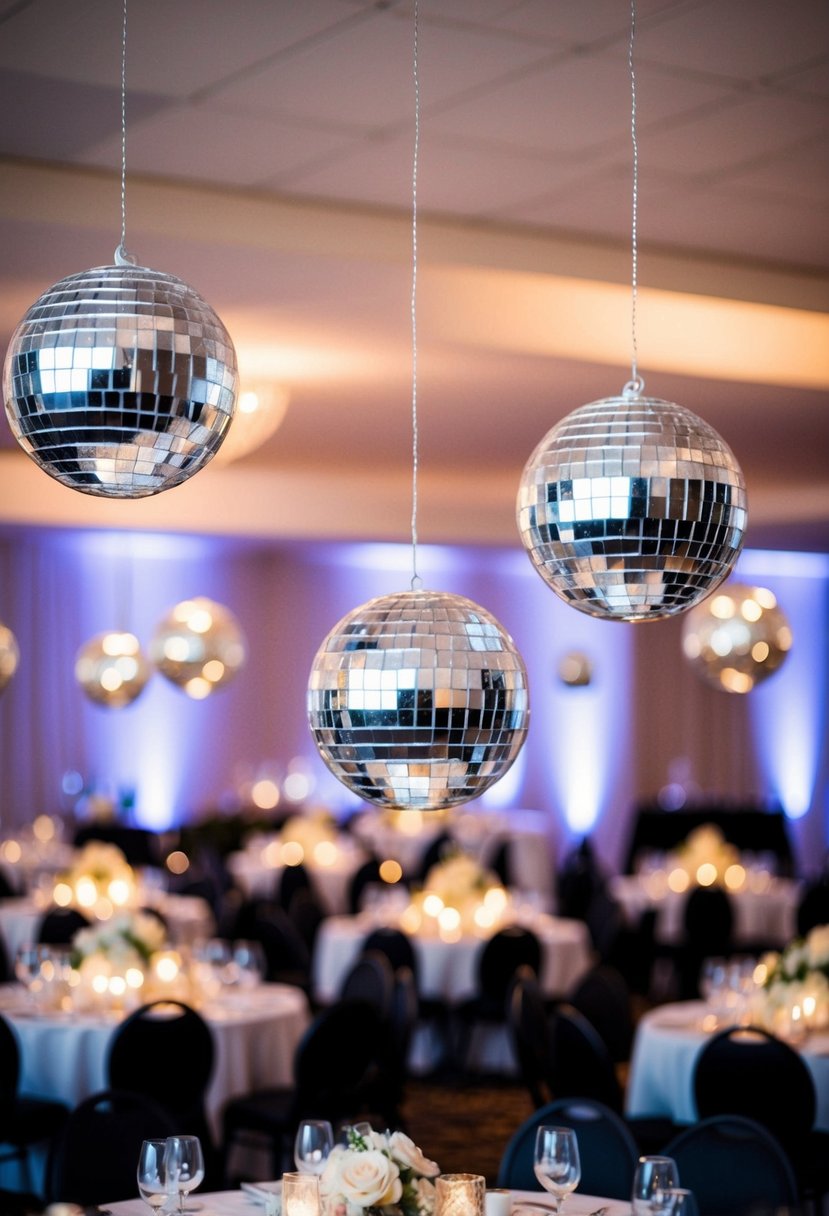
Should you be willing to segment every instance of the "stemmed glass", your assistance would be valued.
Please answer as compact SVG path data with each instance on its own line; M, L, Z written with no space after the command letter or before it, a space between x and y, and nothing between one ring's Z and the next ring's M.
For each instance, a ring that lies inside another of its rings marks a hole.
M671 1212L673 1200L669 1192L679 1186L678 1168L673 1158L662 1156L642 1156L639 1160L634 1177L632 1200L633 1216L655 1216L660 1213L666 1216Z
M302 1173L321 1175L334 1144L333 1128L330 1122L322 1120L304 1120L299 1125L295 1140L294 1151L294 1160L298 1171Z
M32 944L25 944L18 947L15 955L14 966L15 978L26 987L29 995L29 1003L34 1007L37 1003L37 997L43 986L42 969L43 960L48 956L48 947Z
M572 1129L543 1125L537 1129L534 1156L534 1170L536 1177L544 1189L552 1195L555 1204L553 1211L559 1214L565 1197L577 1187L581 1176L580 1161L576 1134Z
M167 1138L164 1158L168 1187L172 1193L177 1192L179 1196L179 1216L185 1212L200 1210L196 1204L185 1208L184 1197L198 1187L204 1179L205 1169L202 1148L198 1137L184 1135Z
M676 1187L668 1189L665 1193L670 1205L667 1209L669 1216L698 1216L698 1209L694 1195L689 1189Z
M144 1140L141 1147L137 1171L138 1186L141 1197L153 1211L161 1209L171 1193L167 1184L166 1155L166 1140L151 1140Z

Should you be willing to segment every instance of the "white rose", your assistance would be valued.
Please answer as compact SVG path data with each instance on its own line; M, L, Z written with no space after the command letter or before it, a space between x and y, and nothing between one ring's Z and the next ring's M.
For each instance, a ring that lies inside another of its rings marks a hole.
M419 1178L414 1186L414 1190L418 1207L418 1211L429 1216L434 1212L436 1203L436 1192L434 1184L427 1178Z
M427 1159L420 1148L404 1133L397 1131L390 1136L389 1148L395 1160L399 1162L403 1167L412 1169L416 1174L427 1177L435 1177L440 1171L440 1167L433 1161Z
M340 1189L347 1202L362 1207L381 1207L397 1203L401 1199L402 1191L398 1166L377 1149L363 1152L351 1152L343 1159L340 1172Z
M823 925L812 928L806 940L806 947L809 964L811 968L818 968L825 965L829 962L829 925Z

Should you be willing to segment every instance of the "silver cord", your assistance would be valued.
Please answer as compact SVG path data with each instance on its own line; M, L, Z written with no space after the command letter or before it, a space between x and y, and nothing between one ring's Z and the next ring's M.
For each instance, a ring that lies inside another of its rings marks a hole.
M412 566L411 590L417 590L422 584L417 567L417 551L418 463L417 373L418 368L417 333L417 314L416 310L417 294L418 251L417 244L417 183L420 133L420 103L418 61L418 0L414 0L413 70L415 122L412 179L412 273L410 311L411 316L412 354L412 501L411 526Z
M121 182L120 190L121 222L120 242L115 252L115 264L120 266L134 264L134 260L128 253L126 247L126 60L127 38L127 10L128 0L123 0L122 35L121 76Z
M630 32L628 52L628 61L631 95L631 134L633 167L632 178L632 216L631 239L632 272L631 279L631 377L623 391L626 396L638 396L644 388L644 382L638 373L637 316L638 280L638 161L636 76L634 62L634 51L636 20L636 0L631 0L630 17Z

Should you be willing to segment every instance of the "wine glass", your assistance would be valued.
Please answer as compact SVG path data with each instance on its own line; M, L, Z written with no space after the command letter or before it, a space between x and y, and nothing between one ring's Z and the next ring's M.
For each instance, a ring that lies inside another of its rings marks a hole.
M655 1216L655 1214L667 1214L671 1212L670 1201L667 1192L678 1187L679 1183L678 1168L673 1158L653 1155L640 1157L634 1176L632 1199L633 1216Z
M179 1214L189 1211L200 1210L196 1204L185 1208L184 1197L198 1187L204 1179L205 1167L201 1143L197 1136L184 1135L167 1138L164 1158L169 1190L179 1195Z
M233 943L233 961L238 985L246 989L257 987L261 983L266 970L266 961L263 948L259 942L247 940L238 940Z
M581 1174L577 1137L573 1129L542 1125L537 1130L534 1155L534 1170L536 1177L544 1189L550 1193L554 1200L554 1212L559 1214L565 1196L576 1188L580 1180Z
M670 1216L698 1216L698 1207L693 1193L685 1188L676 1187L667 1189L664 1193L669 1203L667 1210Z
M304 1120L299 1125L295 1140L294 1159L297 1169L301 1173L321 1175L334 1144L333 1128L330 1122L323 1120Z
M32 1006L37 1004L39 994L43 988L42 967L44 960L48 955L48 947L32 944L23 944L17 948L14 963L14 971L16 979L25 986L29 995L29 1001Z
M161 1209L171 1193L168 1189L166 1168L165 1164L166 1140L150 1140L143 1141L140 1152L137 1170L137 1179L140 1196L154 1212Z

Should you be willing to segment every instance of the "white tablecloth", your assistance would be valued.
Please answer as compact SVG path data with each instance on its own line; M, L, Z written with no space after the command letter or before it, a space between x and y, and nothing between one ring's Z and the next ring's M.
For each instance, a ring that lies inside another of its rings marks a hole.
M638 1025L631 1062L626 1099L626 1112L632 1116L667 1116L679 1123L695 1123L698 1117L693 1095L693 1074L697 1057L709 1035L702 1028L702 1018L710 1012L704 1002L681 1002L658 1007L644 1016ZM799 1050L814 1079L818 1100L816 1126L829 1131L829 1033L811 1034Z
M215 929L215 923L209 904L199 896L158 893L152 892L146 905L156 907L167 923L171 941L174 945L189 945L199 939L211 937ZM12 964L18 947L35 941L39 924L44 914L44 908L32 896L12 899L0 900L0 929L6 948L10 964Z
M242 1190L200 1194L196 1191L195 1196L203 1206L199 1216L256 1216L264 1211L263 1205ZM606 1208L605 1216L630 1216L630 1203L586 1195L576 1192L567 1198L564 1210L567 1216L590 1216L600 1207ZM113 1216L147 1216L148 1207L140 1198L106 1205ZM549 1211L550 1205L544 1192L513 1192L513 1211L519 1216L522 1200L532 1204L541 1204ZM545 1216L533 1209L532 1216ZM470 1168L474 1169L474 1160Z
M730 893L734 917L734 935L737 943L759 941L782 947L795 936L797 907L800 888L795 880L773 878L767 891L742 890ZM656 936L659 941L672 944L682 939L683 915L687 894L670 892L655 897L649 889L649 881L636 876L616 876L610 880L610 893L621 905L628 921L635 923L646 909L655 909L657 913Z
M417 960L420 995L429 998L439 998L455 1003L475 995L478 958L486 939L466 935L456 942L446 942L437 937L412 935ZM566 994L588 969L593 960L589 935L586 925L580 921L539 914L523 921L539 938L542 949L541 985L546 995L555 996ZM358 956L364 939L379 922L369 912L357 916L328 918L320 927L313 956L313 979L315 995L322 1004L335 1000L346 974Z
M312 858L305 863L315 890L329 913L344 913L348 911L348 892L352 877L368 856L349 839L341 838L337 845L337 853L329 865L316 864ZM231 854L227 859L227 867L235 882L247 898L273 898L284 866L278 861L268 860L275 850L268 850L269 839L263 838L242 850Z
M216 1132L221 1108L228 1099L258 1087L290 1084L295 1049L311 1018L304 992L288 985L266 984L259 988L218 998L200 1010L211 1027L215 1046L214 1072L207 1095L207 1112ZM57 1099L72 1105L106 1086L106 1063L109 1041L120 1020L117 1015L67 1014L33 1014L21 986L12 984L0 986L0 1012L12 1025L21 1050L21 1090L32 1095Z

